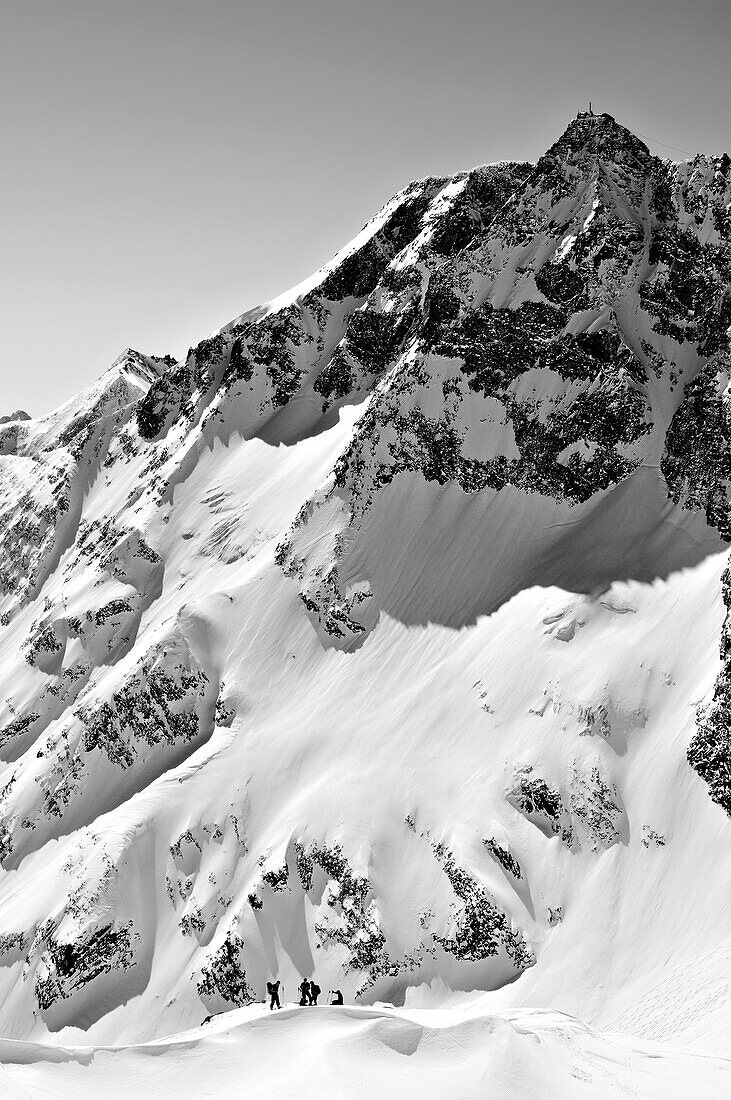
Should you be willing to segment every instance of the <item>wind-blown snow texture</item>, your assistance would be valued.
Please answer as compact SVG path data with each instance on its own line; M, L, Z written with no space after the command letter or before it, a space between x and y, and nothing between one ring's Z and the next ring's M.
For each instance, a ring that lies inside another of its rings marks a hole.
M571 1013L590 1025L718 1052L728 1048L731 930L728 884L731 831L731 579L724 570L731 536L729 386L731 378L731 159L700 155L679 165L661 161L611 117L580 114L537 164L498 163L447 179L422 179L399 193L330 264L293 292L241 316L176 362L127 351L97 384L48 417L0 422L0 636L3 654L0 723L0 1032L15 1039L65 1043L143 1041L198 1024L206 1015L261 999L273 973L292 991L306 973L366 1005L385 999L414 1007L453 1002L458 991L481 991L485 1012L525 1005Z

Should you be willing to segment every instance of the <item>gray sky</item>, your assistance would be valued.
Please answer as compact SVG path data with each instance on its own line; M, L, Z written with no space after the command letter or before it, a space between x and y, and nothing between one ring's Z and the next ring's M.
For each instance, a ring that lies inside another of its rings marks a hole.
M729 147L731 2L723 0L360 0L0 0L0 118L3 158L0 179L0 416L20 406L35 415L50 410L101 374L125 347L177 356L230 318L301 280L348 240L392 193L415 177L456 171L496 159L536 159L589 100L636 131L689 151L721 152ZM684 154L649 141L652 150L677 160Z

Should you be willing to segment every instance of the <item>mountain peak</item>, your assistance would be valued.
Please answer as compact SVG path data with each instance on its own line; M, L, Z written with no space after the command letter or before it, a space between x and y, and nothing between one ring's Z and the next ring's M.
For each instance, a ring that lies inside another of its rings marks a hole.
M616 121L612 115L605 113L579 112L569 124L560 138L547 151L544 156L575 161L591 155L619 163L627 162L644 168L651 154L647 146L628 129Z
M27 421L31 419L30 415L25 410L18 409L12 414L0 416L0 424L3 424L18 421Z

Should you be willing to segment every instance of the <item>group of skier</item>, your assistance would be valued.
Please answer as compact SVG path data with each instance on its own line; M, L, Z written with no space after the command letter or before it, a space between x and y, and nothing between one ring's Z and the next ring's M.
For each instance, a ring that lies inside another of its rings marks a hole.
M313 979L304 978L299 987L300 995L299 1006L309 1006L318 1004L318 998L322 991ZM270 999L270 1011L281 1008L280 997L280 988L281 982L279 980L267 982L267 993ZM331 1005L343 1005L343 996L341 990L332 990Z
M301 996L299 1002L300 1006L317 1005L317 999L321 992L320 986L315 983L314 979L309 980L305 977L300 984L299 989Z

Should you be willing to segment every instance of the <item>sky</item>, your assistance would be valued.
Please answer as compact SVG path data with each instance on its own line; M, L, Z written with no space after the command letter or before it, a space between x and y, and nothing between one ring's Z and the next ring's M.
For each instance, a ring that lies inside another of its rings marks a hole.
M498 159L536 160L580 109L606 110L643 137L655 153L677 160L694 151L720 153L729 148L731 4L724 0L360 0L0 0L0 338L1 416L21 407L34 416L50 411L100 375L126 347L176 357L230 319L302 280L349 240L392 194L416 177L448 174Z

